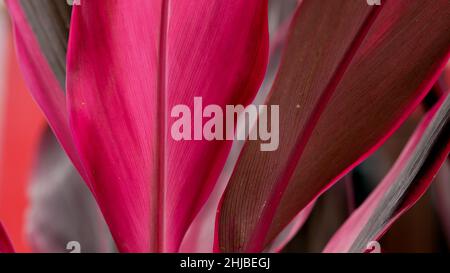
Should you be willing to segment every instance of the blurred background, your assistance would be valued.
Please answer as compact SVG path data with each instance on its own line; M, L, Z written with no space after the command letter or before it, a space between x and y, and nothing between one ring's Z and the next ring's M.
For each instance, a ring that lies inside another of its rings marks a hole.
M93 199L84 184L59 146L40 111L32 100L23 81L14 50L13 37L8 16L2 1L0 0L0 219L7 230L18 252L68 252L65 245L70 241L78 241L83 247L82 252L114 252L115 248L106 226ZM294 239L286 248L286 252L320 252L332 235L352 212L368 195L382 179L396 159L405 143L434 97L430 95L424 103L383 147L321 197L317 203L310 218ZM450 242L450 164L446 162L427 194L407 213L402 217L384 237L380 243L384 252L448 252ZM271 60L265 83L257 99L264 100L266 87L270 86L278 64L285 35L293 11L297 4L297 0L270 0L270 8ZM444 91L436 89L450 86L450 69L446 70L432 93Z
M18 251L30 251L30 246L25 237L25 213L29 203L26 191L34 158L40 137L46 125L44 119L29 95L20 73L14 51L11 29L8 16L2 0L0 4L0 129L0 218L9 232Z

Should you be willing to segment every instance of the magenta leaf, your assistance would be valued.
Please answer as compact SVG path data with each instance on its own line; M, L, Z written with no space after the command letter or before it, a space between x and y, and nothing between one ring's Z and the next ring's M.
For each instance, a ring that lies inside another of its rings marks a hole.
M71 125L76 145L95 195L120 251L134 251L138 252L155 251L169 252L178 251L182 239L190 224L208 197L222 169L231 145L231 141L175 141L170 135L170 128L173 122L170 111L174 105L184 104L192 108L194 97L201 97L204 104L216 104L223 107L227 104L250 104L260 85L266 68L268 47L267 14L267 1L254 0L230 2L221 0L127 1L91 1L83 1L81 6L74 7L71 24L68 55L68 97Z

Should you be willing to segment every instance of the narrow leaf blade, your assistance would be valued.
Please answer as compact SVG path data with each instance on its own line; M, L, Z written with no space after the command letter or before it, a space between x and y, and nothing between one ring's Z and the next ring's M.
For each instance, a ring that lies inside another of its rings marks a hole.
M428 188L450 152L450 95L443 99L424 118L393 167L380 184L368 198L352 215L330 241L324 251L329 252L363 252L370 241L379 239L395 221L418 201Z
M84 176L84 172L75 149L69 127L66 105L65 90L65 76L66 70L65 66L69 18L70 9L64 1L54 0L35 1L31 0L7 0L5 2L12 20L15 38L15 44L20 66L26 83L34 99L41 108L56 136L80 173Z

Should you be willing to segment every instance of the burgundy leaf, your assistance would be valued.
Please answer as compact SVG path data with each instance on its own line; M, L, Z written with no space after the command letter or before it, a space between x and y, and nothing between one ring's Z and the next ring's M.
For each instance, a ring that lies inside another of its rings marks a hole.
M314 208L307 221L292 240L287 244L282 252L308 253L316 253L321 252L326 244L334 234L350 215L352 211L350 211L347 192L347 186L348 182L352 182L351 173L349 173L316 200Z
M310 216L315 206L316 202L313 202L304 209L300 211L300 212L278 235L266 248L263 252L276 253L281 252L286 245L296 236L299 231L304 225Z
M224 251L261 251L267 242L265 238L270 224L266 219L271 219L275 206L271 205L278 202L279 194L272 195L272 193L280 193L285 185L284 165L287 169L295 159L288 155L295 157L301 152L305 138L299 138L302 131L310 135L310 126L320 111L314 111L314 105L325 104L329 97L334 91L339 81L377 14L380 8L371 8L361 2L349 1L345 3L314 1L304 1L300 6L294 19L284 55L286 59L282 63L267 103L271 105L280 105L280 148L274 152L260 152L260 142L248 142L244 149L226 192L219 222L219 231L220 249ZM297 92L310 89L320 90L316 92ZM292 115L300 118L292 124ZM321 63L317 62L316 55L321 55ZM256 166L262 169L248 171ZM249 199L243 195L255 197ZM308 120L311 113L312 120ZM268 167L272 165L280 168ZM309 69L313 72L304 72ZM300 111L305 113L299 116Z
M365 1L304 1L296 15L281 67L267 103L280 105L280 148L273 152L261 152L257 141L247 142L224 196L223 205L219 214L219 238L221 251L259 251L268 243L290 222L293 217L319 195L379 147L410 114L433 85L447 60L450 46L450 6L446 0L384 1L378 17ZM361 42L370 27L366 38Z
M199 253L212 252L215 238L215 230L216 214L219 203L242 149L244 141L237 140L233 145L224 167L214 189L208 198L208 200L191 225L186 235L183 240L180 251L185 252L192 252ZM269 62L264 80L253 102L254 106L263 104L266 98L275 77L280 61L283 46L286 40L287 30L298 2L297 0L287 0L283 1L275 0L269 0L269 25L270 39ZM267 251L271 252L283 248L288 241L291 235L296 233L296 229L300 228L308 213L302 213L293 222L297 223L286 228L284 234L280 234L278 242L273 244Z

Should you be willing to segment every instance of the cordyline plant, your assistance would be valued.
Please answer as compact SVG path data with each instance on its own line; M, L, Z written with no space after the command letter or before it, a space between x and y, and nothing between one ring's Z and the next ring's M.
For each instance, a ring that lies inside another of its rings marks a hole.
M176 141L170 137L170 111L177 104L191 105L194 97L201 97L204 104L227 105L249 105L256 96L264 78L269 57L268 0L85 0L72 7L61 0L6 0L14 28L17 53L28 87L60 143L96 199L120 252L167 252L190 251L239 252L280 251L306 220L317 198L380 147L414 111L436 83L450 56L450 2L446 0L383 0L380 5L369 5L367 0L301 0L282 38L282 57L264 104L279 105L279 147L274 151L260 151L262 140L246 141L220 193L212 194L229 155L233 141ZM450 152L450 97L447 92L440 92L389 173L367 199L354 212L328 243L324 252L365 252L368 243L381 237L391 225L423 195ZM0 232L0 251L13 251L4 231ZM212 204L213 209L205 210L205 203ZM205 226L211 227L211 232L204 234Z

